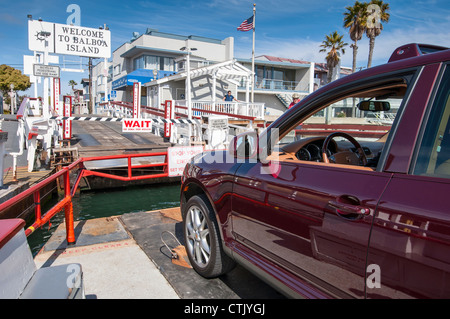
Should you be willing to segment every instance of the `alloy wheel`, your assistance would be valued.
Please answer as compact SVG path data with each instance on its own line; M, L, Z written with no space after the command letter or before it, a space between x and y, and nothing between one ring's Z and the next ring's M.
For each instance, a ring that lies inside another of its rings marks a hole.
M209 230L206 218L204 214L200 208L194 205L190 207L186 216L186 225L185 223L186 231L187 249L197 265L200 267L206 267L210 259L211 251L210 238L209 234Z

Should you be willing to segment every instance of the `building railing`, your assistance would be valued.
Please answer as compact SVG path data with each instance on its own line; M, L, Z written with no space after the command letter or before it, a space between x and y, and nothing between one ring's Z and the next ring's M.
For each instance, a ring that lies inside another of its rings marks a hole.
M263 103L232 102L214 101L204 100L206 101L200 101L192 100L191 104L193 111L193 115L198 117L210 115L213 112L219 113L223 113L231 117L233 115L237 115L237 117L252 117L258 119L264 119L264 114L265 104ZM175 103L177 106L181 106L186 107L186 100L176 100ZM185 111L187 115L187 108Z
M297 81L287 81L272 79L258 79L255 84L255 89L265 90L278 91L292 91L309 92L309 83L305 83ZM247 81L246 79L242 79L238 87L240 89L246 89Z

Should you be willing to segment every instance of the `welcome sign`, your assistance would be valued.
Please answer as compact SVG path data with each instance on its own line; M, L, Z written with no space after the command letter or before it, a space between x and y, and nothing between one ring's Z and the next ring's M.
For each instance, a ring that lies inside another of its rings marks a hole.
M111 58L111 34L109 30L90 28L68 25L44 22L43 21L29 20L28 22L29 32L28 36L29 40L29 50L36 51L68 55L72 55L96 58Z
M110 58L111 54L111 49L110 47L111 39L109 30L104 30L57 24L55 24L55 53L62 54L82 56L95 57Z

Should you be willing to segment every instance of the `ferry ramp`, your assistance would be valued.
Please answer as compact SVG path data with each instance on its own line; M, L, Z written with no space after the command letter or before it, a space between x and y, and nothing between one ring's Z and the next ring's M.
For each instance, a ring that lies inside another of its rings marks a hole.
M164 141L164 138L155 135L151 133L132 133L122 132L122 122L94 121L72 121L72 127L73 137L71 140L71 147L77 147L79 157L102 156L129 153L134 153L156 151L164 150L171 146L171 143Z

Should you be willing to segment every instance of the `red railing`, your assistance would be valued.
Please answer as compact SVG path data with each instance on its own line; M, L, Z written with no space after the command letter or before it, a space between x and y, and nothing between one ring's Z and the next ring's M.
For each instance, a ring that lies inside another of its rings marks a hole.
M131 154L81 158L69 165L64 167L59 171L49 177L1 204L0 205L0 213L30 196L34 197L34 204L35 218L34 223L25 230L26 237L30 235L36 230L44 225L53 217L64 209L65 214L66 230L66 238L68 244L75 244L73 210L72 199L82 178L88 176L97 176L124 181L132 181L155 178L168 177L168 163L167 152L158 152L154 153ZM127 159L127 176L121 176L85 169L84 162L117 159ZM41 204L40 191L46 186L63 177L62 186L64 190L64 196L56 204L43 214ZM157 156L164 156L164 162L139 165L132 165L132 158L149 157L155 157ZM163 173L141 175L137 176L133 176L133 169L142 169L152 167L162 167ZM70 172L78 168L79 170L76 180L71 187L70 183Z

